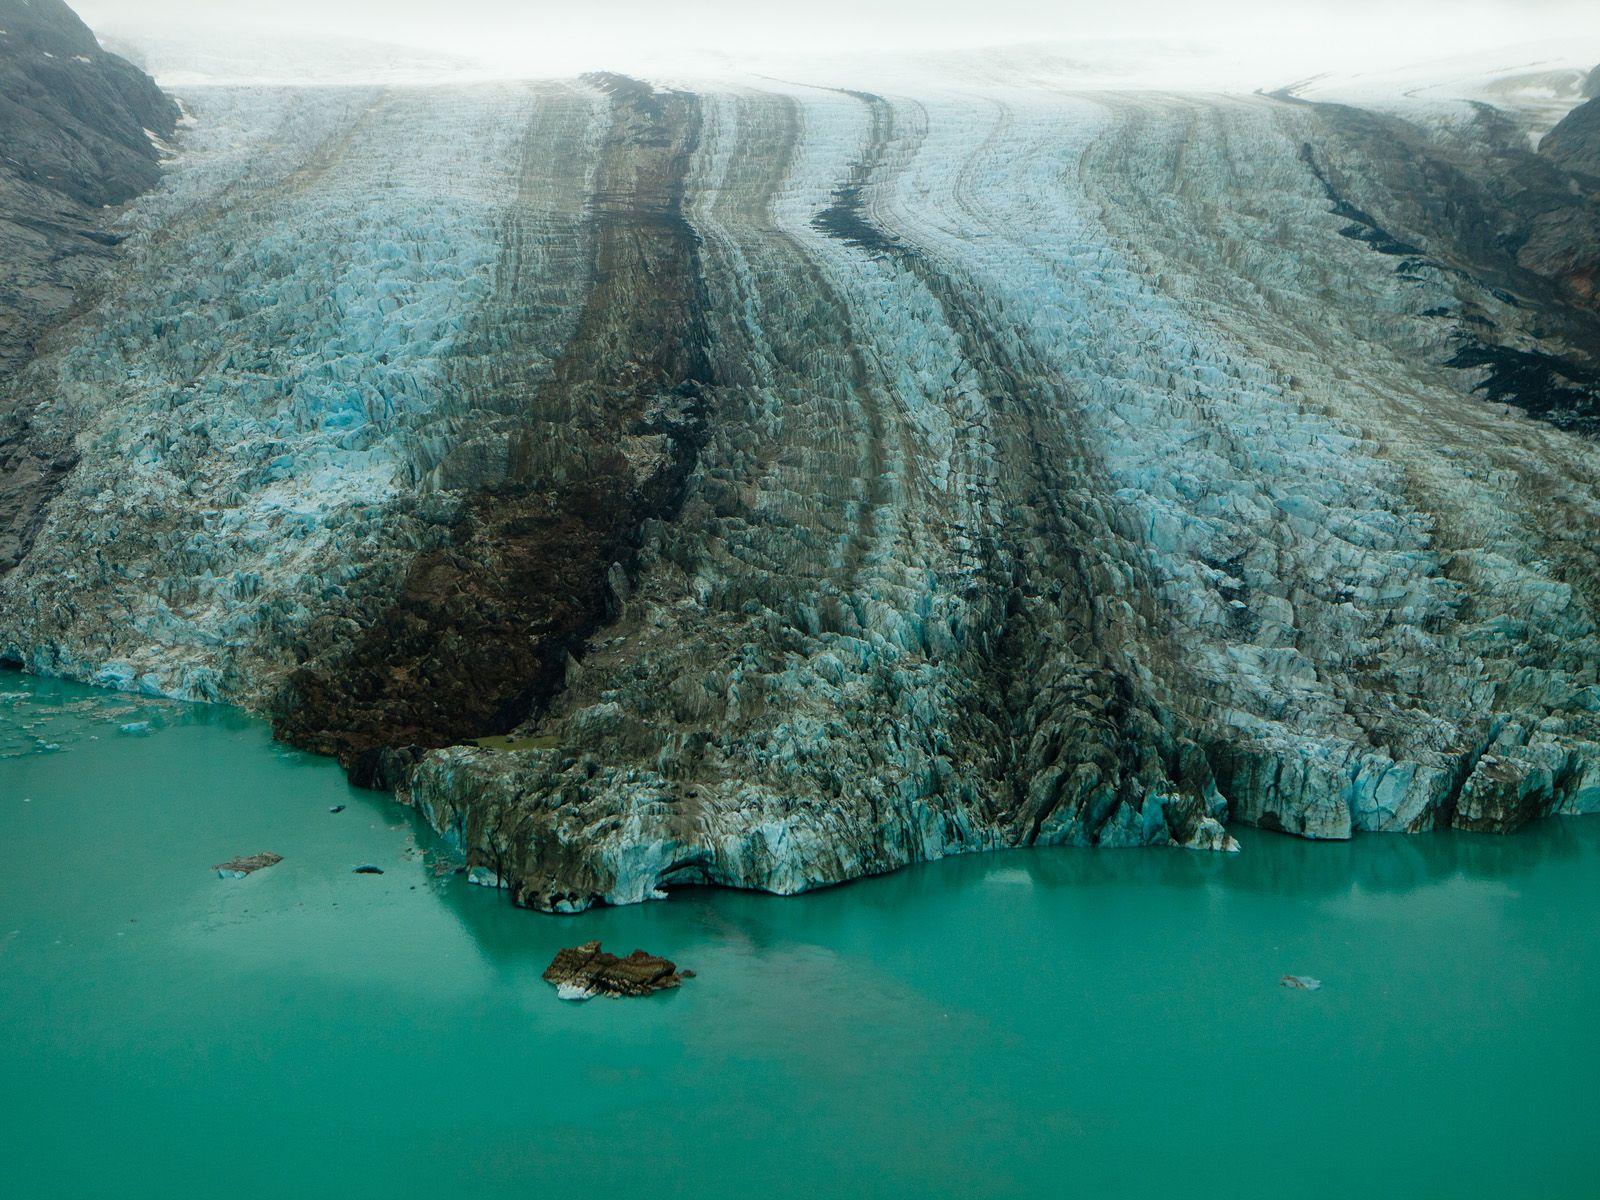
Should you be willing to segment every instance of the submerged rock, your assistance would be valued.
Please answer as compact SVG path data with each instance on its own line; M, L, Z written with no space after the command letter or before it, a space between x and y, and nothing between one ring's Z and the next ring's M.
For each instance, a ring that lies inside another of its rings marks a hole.
M282 856L271 852L264 852L253 855L236 857L224 863L214 865L213 869L217 871L220 878L231 879L243 878L251 873L274 865L282 861Z
M542 977L556 987L561 999L581 1000L603 995L615 997L643 995L680 986L682 980L694 976L690 971L680 972L673 961L637 949L625 958L604 952L599 941L591 941L580 946L559 951Z
M384 872L382 868L369 864L359 866L353 869L353 873L372 875L382 875Z
M1279 982L1284 987L1292 989L1313 991L1322 988L1322 982L1314 977L1298 975L1284 975Z

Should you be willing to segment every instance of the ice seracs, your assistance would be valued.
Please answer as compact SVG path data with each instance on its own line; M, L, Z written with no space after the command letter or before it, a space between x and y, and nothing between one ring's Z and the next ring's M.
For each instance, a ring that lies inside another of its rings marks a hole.
M151 692L241 702L273 715L282 736L341 756L358 782L395 789L466 857L470 879L552 912L657 898L679 884L719 884L793 893L958 852L1032 844L1237 850L1228 822L1326 838L1442 827L1506 831L1538 816L1600 809L1600 586L1590 543L1600 515L1587 308L1493 238L1499 181L1567 167L1532 155L1517 128L1408 119L1282 97L1080 92L990 70L919 90L620 78L410 89L201 89L162 188L136 205L109 291L20 381L37 427L78 450L21 563L0 582L0 653L34 668ZM1571 379L1528 388L1523 356Z

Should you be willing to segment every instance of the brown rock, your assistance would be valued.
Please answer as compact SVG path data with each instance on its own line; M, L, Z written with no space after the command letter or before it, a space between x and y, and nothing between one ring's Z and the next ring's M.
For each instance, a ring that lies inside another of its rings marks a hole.
M604 952L599 941L591 941L578 947L561 949L543 974L544 979L557 987L563 998L584 999L597 995L618 996L636 996L678 987L684 978L692 977L692 972L680 972L672 961L637 949L624 959Z

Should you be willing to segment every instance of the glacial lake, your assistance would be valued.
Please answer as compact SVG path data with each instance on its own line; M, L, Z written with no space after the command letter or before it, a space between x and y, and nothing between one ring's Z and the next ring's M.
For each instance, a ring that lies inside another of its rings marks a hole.
M1590 1198L1600 1193L1600 820L1558 819L1508 839L1450 834L1317 845L1244 828L1242 853L1051 850L964 857L794 899L692 889L665 902L563 918L527 913L456 875L427 829L384 796L349 789L336 765L273 744L264 725L234 712L144 700L9 673L0 675L0 1188L5 1197L757 1197L1224 1197ZM588 940L663 953L700 973L679 991L641 1000L562 1003L539 975L558 947ZM210 864L268 849L284 862L240 881L221 881ZM1280 987L1285 972L1320 977L1318 992Z

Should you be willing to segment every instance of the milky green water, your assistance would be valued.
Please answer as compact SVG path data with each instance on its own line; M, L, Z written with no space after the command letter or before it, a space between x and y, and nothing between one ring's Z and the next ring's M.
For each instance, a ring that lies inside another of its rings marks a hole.
M262 725L230 712L134 701L69 685L0 674L0 727L0 1185L4 1197L238 1197L1220 1197L1595 1198L1600 1183L1600 823L1556 820L1512 839L1443 835L1317 845L1243 829L1244 853L1041 851L966 857L796 899L689 890L661 903L558 919L511 909L501 895L433 874L436 845L407 812L381 796L349 790L335 765L274 746ZM681 991L637 1001L560 1002L538 975L558 947L589 939L664 953L700 972ZM219 881L210 864L266 849L285 861L242 881ZM1323 978L1317 993L1280 988L1285 971ZM118 725L147 718L149 735L120 734Z

